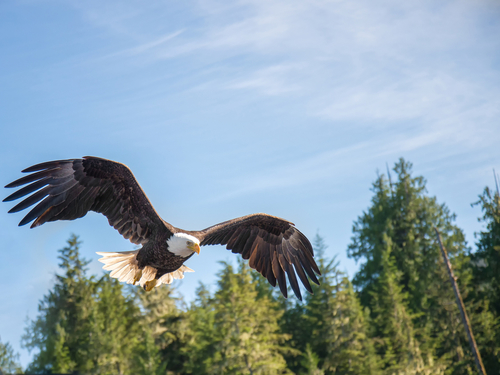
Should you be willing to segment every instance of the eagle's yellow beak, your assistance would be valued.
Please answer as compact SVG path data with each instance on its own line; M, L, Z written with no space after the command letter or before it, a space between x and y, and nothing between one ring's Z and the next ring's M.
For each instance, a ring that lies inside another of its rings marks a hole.
M194 245L189 245L188 248L193 251L197 253L198 255L200 252L200 245L196 243L192 244Z

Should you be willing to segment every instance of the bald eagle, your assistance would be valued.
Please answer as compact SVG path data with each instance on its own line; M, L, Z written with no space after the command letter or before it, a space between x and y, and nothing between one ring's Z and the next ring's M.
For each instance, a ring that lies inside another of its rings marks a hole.
M127 166L120 163L96 157L87 156L82 159L57 160L34 165L22 171L30 174L4 186L10 188L26 185L3 200L10 201L32 194L11 209L9 213L18 212L32 205L37 204L20 222L19 227L33 221L31 229L47 222L59 220L73 220L85 216L89 210L104 214L111 225L125 238L142 247L136 251L100 253L104 269L112 271L110 276L131 284L140 284L147 292L162 284L169 284L175 279L182 279L185 272L194 272L183 264L195 253L200 253L200 246L220 244L249 261L249 265L265 277L274 288L278 284L283 296L287 298L287 285L285 273L297 298L302 299L296 274L308 292L313 293L307 277L319 286L316 274L320 275L309 240L289 221L262 213L248 215L220 223L199 231L189 231L174 227L159 216Z

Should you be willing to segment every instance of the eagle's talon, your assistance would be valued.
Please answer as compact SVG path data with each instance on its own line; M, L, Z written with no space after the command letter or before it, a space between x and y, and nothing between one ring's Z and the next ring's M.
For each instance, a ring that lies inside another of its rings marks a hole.
M155 287L157 283L157 279L152 279L154 280L147 281L144 285L143 287L145 291L149 292L150 291Z
M133 281L133 285L136 285L137 281L138 283L142 276L142 270L138 270L135 274Z

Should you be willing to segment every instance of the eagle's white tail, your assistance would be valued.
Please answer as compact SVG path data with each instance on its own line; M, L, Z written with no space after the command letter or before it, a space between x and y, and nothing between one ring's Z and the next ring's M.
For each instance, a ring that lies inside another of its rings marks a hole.
M96 252L103 257L98 260L104 264L103 269L111 271L110 276L116 278L120 281L132 284L136 275L139 271L139 269L136 257L139 250L134 251L116 252ZM159 278L156 284L156 287L162 284L170 284L175 279L184 279L184 272L194 272L193 270L183 265L178 269L170 273L165 274ZM142 288L146 282L154 279L156 273L156 269L147 265L142 271L141 277L138 281Z

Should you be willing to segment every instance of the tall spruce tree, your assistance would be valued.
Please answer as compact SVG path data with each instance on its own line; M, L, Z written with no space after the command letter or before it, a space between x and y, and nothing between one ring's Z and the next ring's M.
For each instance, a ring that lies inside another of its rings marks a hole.
M314 241L314 248L318 258L318 263L322 273L319 286L314 286L314 295L307 295L305 307L305 318L308 322L307 327L309 335L307 343L319 358L319 363L325 374L379 374L379 360L375 352L372 341L368 334L368 328L365 320L366 316L352 288L351 284L343 273L339 271L334 259L328 261L323 254L326 247L322 238L318 234Z
M54 287L40 302L38 317L30 322L23 337L23 345L30 350L38 350L28 368L27 372L42 373L68 373L75 372L94 374L114 374L147 373L151 368L149 358L151 350L144 351L144 342L151 341L147 330L143 330L144 325L141 312L133 297L124 293L122 284L106 275L96 281L93 277L87 278L85 266L89 263L80 256L78 238L72 234L67 246L59 251L60 267L63 274L57 275Z
M88 359L92 362L92 372L98 374L125 374L136 373L147 368L149 354L141 350L144 343L148 341L148 332L143 329L141 312L132 295L124 295L123 285L117 280L110 277L106 274L96 283L94 299L95 306L91 317L92 331L90 340L91 348Z
M313 286L314 295L306 295L305 303L297 303L288 307L281 321L283 331L289 333L292 337L289 344L302 353L302 357L287 356L287 361L290 369L296 373L307 374L319 373L324 374L379 374L379 360L375 352L372 340L369 336L369 330L366 320L367 316L360 304L351 284L345 275L338 270L335 260L327 260L323 254L326 247L322 238L318 234L313 242L315 256L322 274L319 278L320 286Z
M56 282L53 290L43 297L38 306L39 314L37 318L29 324L23 337L23 345L30 350L39 349L28 367L27 372L58 373L67 373L75 371L87 372L91 370L93 365L89 358L89 353L92 349L90 344L92 328L92 315L96 304L93 298L95 284L85 276L87 261L80 256L79 249L80 243L77 236L72 235L68 241L68 245L59 251L60 267L62 271L62 275L56 275Z
M219 374L278 374L287 372L286 363L282 354L290 350L282 345L288 336L279 332L278 320L282 313L276 308L276 304L266 295L258 296L258 292L249 267L241 260L236 272L230 264L224 263L224 267L218 274L218 289L212 298L207 299L203 289L199 290L198 305L194 312L198 323L193 329L193 336L188 349L194 358L199 358L203 363L191 363L191 369L198 368L198 373ZM211 337L207 336L206 328L211 325L208 331ZM196 354L197 350L201 351L203 355Z
M323 375L326 373L321 369L319 367L319 363L320 359L312 350L309 344L308 344L305 351L302 355L302 359L301 363L302 369L300 372L301 375Z
M350 282L346 276L342 276L340 280L336 280L335 290L335 301L333 313L330 324L331 336L326 340L327 348L329 353L325 359L323 367L326 374L330 373L335 374L362 374L371 375L380 374L380 361L375 351L374 343L372 339L369 335L368 318L359 301Z
M477 234L477 249L472 255L472 260L474 275L474 281L476 285L476 292L477 296L487 299L496 315L500 316L500 271L500 231L500 196L498 190L493 192L490 188L486 187L475 204L480 205L483 212L483 217L479 220L485 224L485 229Z
M352 241L348 248L348 255L358 261L362 261L360 268L353 281L360 296L363 306L370 308L372 318L376 319L375 306L378 287L384 268L384 255L387 251L387 239L390 239L391 248L389 258L390 263L399 273L398 278L402 293L406 294L406 306L414 326L415 339L419 341L422 358L434 359L440 363L447 363L453 374L465 373L471 364L467 339L461 323L455 300L441 256L434 230L434 226L440 231L462 289L467 289L468 278L463 273L469 260L466 254L467 246L462 232L454 223L455 217L444 204L438 204L436 197L427 197L424 177L412 177L412 165L401 158L394 168L396 179L394 183L382 175L378 176L372 188L374 193L371 206L354 224Z
M385 234L391 238L392 248L391 256L394 260L396 268L401 271L401 282L404 290L409 296L408 302L411 310L416 311L425 310L428 304L428 290L435 287L435 273L443 273L440 254L434 230L434 226L439 230L452 259L465 252L467 246L462 230L454 225L455 217L444 204L438 204L437 199L426 195L425 178L412 176L412 164L401 158L394 168L397 178L394 184L383 175L379 175L372 188L374 194L370 208L354 223L352 242L348 247L348 255L357 261L363 261L353 281L359 292L363 305L370 306L371 292L382 269L382 255L386 248L382 237Z
M496 191L486 187L475 204L481 207L483 215L479 220L484 223L484 229L477 234L476 250L471 253L471 265L472 276L470 292L467 301L472 300L476 314L471 318L473 326L481 328L481 333L476 339L487 373L500 373L500 271L500 225L500 193L497 185Z
M218 289L213 300L215 304L215 326L217 334L216 346L219 354L218 360L213 364L223 373L256 374L273 374L282 373L286 368L286 363L282 355L289 350L281 345L287 337L279 332L278 320L281 314L276 308L274 304L267 296L257 297L258 293L252 279L251 270L245 262L240 260L237 272L227 263L219 273Z
M169 285L165 285L150 292L146 292L142 289L134 288L142 312L143 332L151 336L152 340L144 349L144 355L149 359L150 367L146 372L152 374L164 374L165 372L180 373L184 368L187 358L184 352L187 339L188 324L187 317L187 312L181 310L177 305L181 300L174 296L174 289Z
M214 359L216 356L216 349L215 344L216 340L215 317L215 305L213 302L211 294L205 285L202 284L197 288L195 301L192 302L187 315L187 343L183 350L186 360L184 367L185 373L192 374L199 374L201 375L214 373Z
M413 323L412 315L407 306L408 295L404 292L400 282L401 272L395 267L394 260L391 256L392 240L385 234L383 238L386 249L382 254L381 264L382 270L372 294L373 300L372 308L377 346L378 351L383 360L386 374L416 374L436 375L444 373L444 364L435 363L432 355L427 354L427 358L422 354Z

